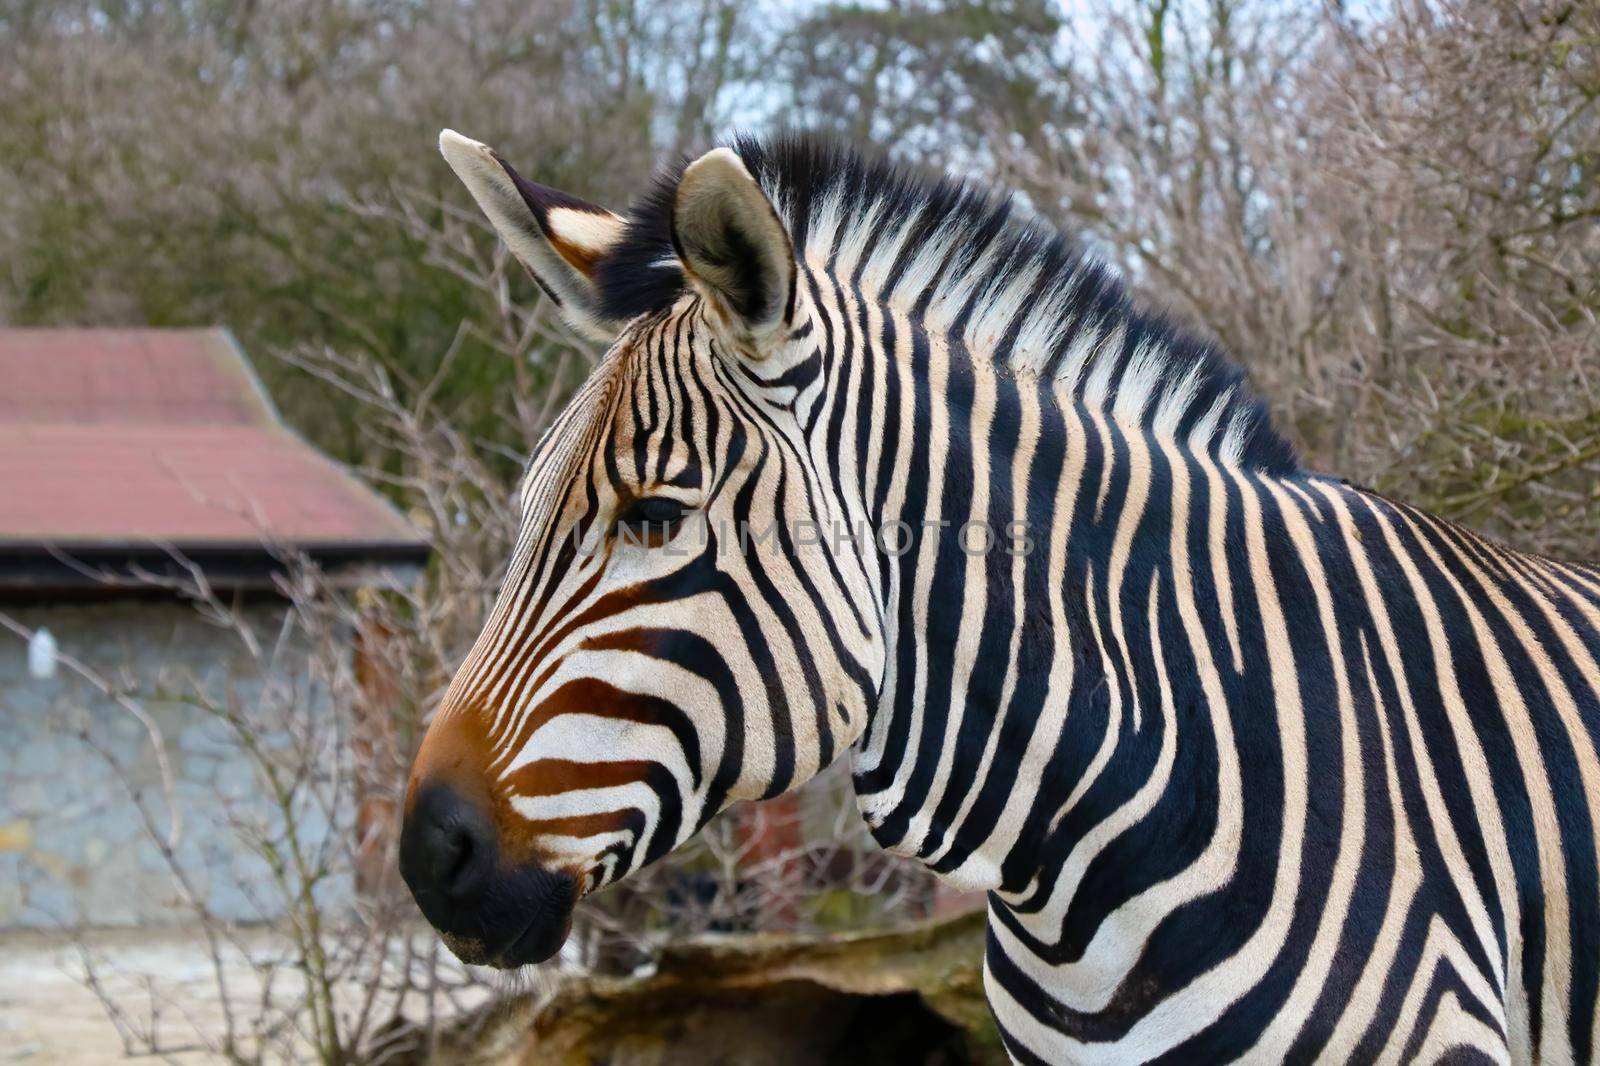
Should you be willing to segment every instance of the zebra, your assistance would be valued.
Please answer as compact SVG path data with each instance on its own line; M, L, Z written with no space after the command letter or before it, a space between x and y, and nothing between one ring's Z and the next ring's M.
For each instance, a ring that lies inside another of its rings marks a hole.
M526 180L489 147L446 130L439 147L499 234L572 328L610 347L534 449L518 489L522 523L496 603L425 734L407 787L400 867L423 913L463 960L509 968L547 960L565 941L575 902L663 855L732 803L781 795L848 753L859 808L877 844L988 900L984 987L1007 1052L1017 1063L1388 1062L1595 1062L1600 981L1600 569L1520 553L1380 494L1305 469L1232 362L1131 300L1125 281L1015 201L959 179L934 179L819 136L744 137L660 173L626 216Z

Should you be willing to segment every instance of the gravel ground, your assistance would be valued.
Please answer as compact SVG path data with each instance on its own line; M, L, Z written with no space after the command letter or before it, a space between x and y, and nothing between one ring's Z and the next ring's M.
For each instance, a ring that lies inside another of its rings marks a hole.
M0 1064L93 1066L126 1062L123 1041L93 992L83 982L84 968L77 948L60 936L28 932L0 935ZM166 999L154 1013L158 1032L175 1044L192 1042L195 1026L208 1033L221 1032L221 1012L205 948L181 930L95 933L88 947L113 970L106 987L122 1001L141 1006L140 1026L150 1024L150 996L140 981L128 973L150 974L159 980ZM213 1061L204 1052L173 1055L168 1061L185 1065ZM240 966L241 976L248 976L248 968Z
M191 930L143 928L93 931L84 940L105 990L129 1016L128 1023L142 1034L155 1033L166 1047L190 1049L155 1057L128 1058L122 1035L84 979L86 973L79 947L64 935L22 931L0 933L0 1066L82 1066L155 1062L185 1066L218 1061L204 1049L226 1032L211 959L204 942ZM525 974L517 979L491 979L456 993L456 1008L468 1010L496 996L531 990L542 978ZM259 990L258 976L243 954L234 954L223 967L236 1011L247 1010ZM242 936L243 949L258 958L277 956L282 949L263 932ZM274 988L287 994L292 975L280 970ZM247 1018L238 1027L249 1030Z

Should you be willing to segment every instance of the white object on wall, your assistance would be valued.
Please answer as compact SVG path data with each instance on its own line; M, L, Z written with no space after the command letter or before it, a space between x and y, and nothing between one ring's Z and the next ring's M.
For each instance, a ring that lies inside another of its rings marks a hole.
M28 662L31 676L37 679L49 679L55 677L57 661L57 640L47 628L42 627L34 631L28 645Z

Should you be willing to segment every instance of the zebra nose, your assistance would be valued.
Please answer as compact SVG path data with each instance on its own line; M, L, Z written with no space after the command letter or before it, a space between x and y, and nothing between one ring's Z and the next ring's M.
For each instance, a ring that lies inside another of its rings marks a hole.
M447 922L453 912L473 904L483 892L496 865L496 835L490 819L480 806L445 784L433 783L420 788L403 825L400 844L400 871L426 917L437 925Z

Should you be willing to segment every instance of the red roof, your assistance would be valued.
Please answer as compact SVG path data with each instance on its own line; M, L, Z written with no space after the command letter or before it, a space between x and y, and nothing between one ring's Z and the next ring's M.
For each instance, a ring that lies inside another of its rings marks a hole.
M223 329L0 329L0 551L4 545L255 547L267 542L299 547L421 547L420 537L390 505L281 424L242 353Z

